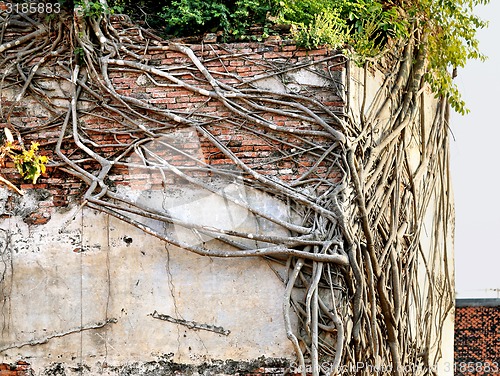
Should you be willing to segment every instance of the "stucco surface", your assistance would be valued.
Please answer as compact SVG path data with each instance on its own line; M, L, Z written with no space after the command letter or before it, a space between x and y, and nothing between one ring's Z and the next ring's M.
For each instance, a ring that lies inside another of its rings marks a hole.
M168 245L145 233L108 216L85 209L74 208L54 214L47 225L30 228L16 216L1 222L2 276L1 292L5 303L1 306L2 321L1 356L5 361L18 358L27 360L35 367L42 367L55 359L68 365L124 364L136 361L146 362L166 358L179 363L192 364L214 359L250 360L263 356L275 358L290 358L294 355L283 328L282 305L284 268L280 265L256 258L230 259L202 257ZM190 190L186 195L171 194L169 204L173 212L181 207L185 216L196 210L201 223L237 228L257 226L248 214L222 202L221 198ZM259 194L260 207L279 215L287 215L284 206ZM158 319L158 314L189 322L188 326ZM142 193L142 200L148 199L152 205L163 195ZM179 238L195 243L199 240L184 232L179 230ZM192 322L203 325L201 329L192 327ZM204 327L222 329L223 334ZM255 195L247 195L249 200L256 199Z

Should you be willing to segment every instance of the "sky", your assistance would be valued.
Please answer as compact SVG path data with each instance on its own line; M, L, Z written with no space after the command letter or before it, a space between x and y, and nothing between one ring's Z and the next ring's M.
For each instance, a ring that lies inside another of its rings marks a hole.
M455 244L456 288L457 298L484 298L489 297L500 298L500 112L500 0L491 0L489 5L477 7L475 13L489 22L488 28L479 31L480 50L489 57L486 62L472 61L464 68L459 71L456 81L470 111L465 117L454 113L451 117L451 168L455 199L456 221Z

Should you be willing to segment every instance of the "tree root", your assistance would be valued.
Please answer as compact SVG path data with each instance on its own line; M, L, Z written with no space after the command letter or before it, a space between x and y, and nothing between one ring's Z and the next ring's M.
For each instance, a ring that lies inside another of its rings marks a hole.
M6 72L0 83L0 94L13 91L15 100L2 105L0 115L25 137L36 138L37 128L30 129L12 117L16 106L30 99L49 109L43 129L56 133L53 167L80 179L87 187L83 197L88 206L118 218L184 250L215 257L265 256L286 261L290 271L284 287L283 311L287 335L296 351L303 376L308 362L312 364L313 375L338 373L341 365L391 365L395 376L408 363L429 370L439 359L439 328L448 312L439 308L453 303L453 288L446 256L446 242L432 241L432 250L422 250L421 233L423 220L435 201L434 235L446 237L452 208L449 202L447 112L447 101L441 98L434 114L425 111L421 78L425 67L412 40L399 50L393 68L370 108L363 100L363 115L356 117L352 108L346 108L346 117L307 95L284 93L258 88L256 79L212 71L202 56L186 46L162 41L137 28L115 29L106 17L100 22L69 15L57 25L35 20L23 28L6 25L12 39L0 45L0 68ZM186 182L249 212L260 221L268 221L288 231L287 237L258 232L253 233L192 222L144 205L117 191L112 178L126 170L160 177L150 189L162 190L173 182ZM174 110L117 87L113 76L127 72L135 77L139 76L166 92L185 90L200 103L190 111ZM264 169L266 163L253 160L231 145L237 133L271 148L277 164L290 164L294 178L269 176ZM273 216L234 193L223 191L215 180L271 196L286 203L297 219ZM313 63L279 64L268 59L265 77L280 80L284 74L300 68L321 70L324 64L349 64L343 56L337 55ZM198 236L208 236L214 240L200 246L189 244L151 226L151 221L180 226ZM174 135L188 131L196 135L210 153L204 156L180 146ZM182 64L152 66L145 57L155 51L180 53ZM416 168L408 153L408 144L412 137L421 140L421 158ZM57 82L69 93L70 101L52 95L45 82ZM20 19L19 15L1 13L1 23ZM298 317L298 329L292 327L291 308ZM428 116L433 116L431 129L426 130L423 123ZM173 156L182 156L189 164L175 164ZM297 123L290 127L276 120L281 117ZM227 52L222 62L242 54ZM58 43L46 48L50 34ZM419 284L423 269L428 282ZM157 141L162 148L150 147ZM210 105L218 111L205 111Z

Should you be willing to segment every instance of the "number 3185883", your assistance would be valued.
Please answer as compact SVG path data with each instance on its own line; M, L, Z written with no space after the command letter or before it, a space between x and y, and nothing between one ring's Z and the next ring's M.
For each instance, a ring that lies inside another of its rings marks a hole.
M5 9L7 13L44 13L48 14L53 13L60 13L61 9L61 5L58 3L20 3L22 4L14 3L6 3L5 5L6 9Z

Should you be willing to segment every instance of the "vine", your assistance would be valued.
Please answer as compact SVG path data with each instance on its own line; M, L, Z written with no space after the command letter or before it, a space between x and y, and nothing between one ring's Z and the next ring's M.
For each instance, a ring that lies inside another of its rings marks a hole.
M62 15L59 23L22 14L0 13L2 29L0 67L4 73L1 82L1 93L14 92L2 115L12 113L15 106L30 98L42 104L49 114L41 128L29 127L7 116L2 118L24 137L33 137L41 129L55 131L53 167L80 179L87 187L82 199L85 205L129 223L166 242L197 254L215 257L262 257L287 267L288 273L284 283L283 314L287 335L295 349L302 374L310 363L313 375L340 373L341 365L371 364L375 366L390 365L393 375L402 375L404 367L412 364L415 375L426 374L440 359L441 328L454 304L453 285L446 241L432 240L429 253L421 241L424 218L431 213L435 219L427 232L448 239L448 222L453 218L448 170L448 100L443 94L429 112L425 97L426 54L421 47L419 27L414 23L406 41L395 44L384 84L370 106L364 106L360 116L350 109L343 114L306 95L261 89L249 78L233 75L229 81L225 75L210 70L204 60L188 46L165 41L134 25L116 29L104 13L98 18L87 18L77 8L74 14ZM262 231L253 233L199 224L193 219L183 219L124 195L112 183L112 175L129 170L158 173L168 185L167 177L192 184L252 213L257 218L285 229L288 235L272 235ZM123 71L142 76L163 90L185 90L202 103L224 107L224 112L174 110L122 91L113 84L113 74ZM265 140L276 151L274 163L289 162L301 172L298 177L287 179L266 175L261 165L234 151L224 134L240 132L247 137ZM285 202L294 215L284 220L220 188L220 181L246 187ZM227 163L221 166L207 162L202 156L186 153L172 135L186 129L192 130ZM215 240L191 245L150 222L179 226L195 234ZM144 56L156 51L181 54L187 62L180 65L152 65ZM159 141L165 149L190 159L192 166L178 166L164 154L147 145ZM272 77L280 78L284 71L298 69L292 63L275 63L263 62ZM64 104L45 87L47 80L58 82L69 94ZM414 161L407 148L415 138L420 144L420 160ZM322 64L350 64L342 53L326 58ZM275 119L279 116L298 121L299 127L285 126ZM214 57L224 62L239 54L226 46L227 55ZM298 329L292 326L292 315L298 317ZM332 77L325 75L332 87L337 86ZM428 283L418 286L423 274ZM332 367L321 368L326 360Z

